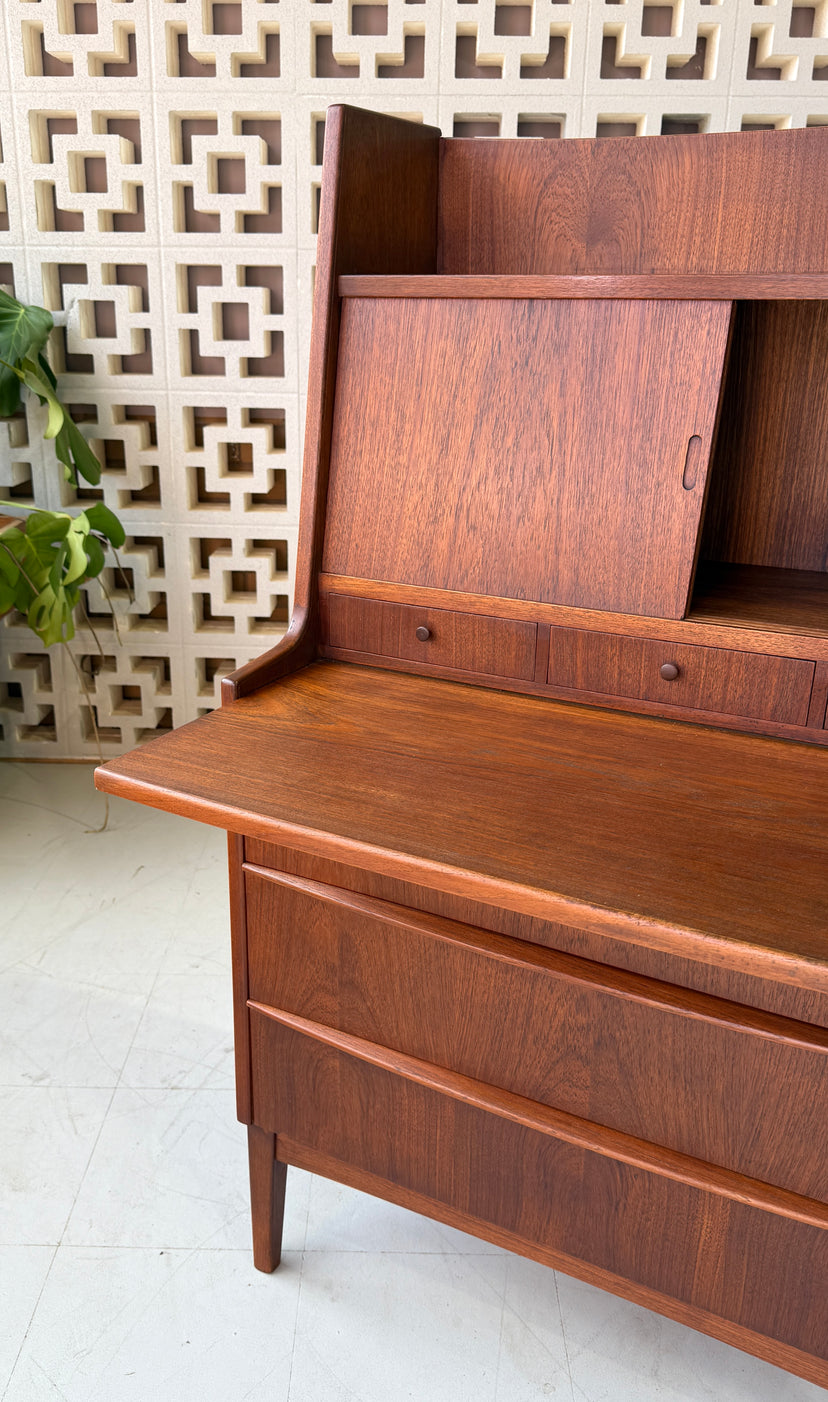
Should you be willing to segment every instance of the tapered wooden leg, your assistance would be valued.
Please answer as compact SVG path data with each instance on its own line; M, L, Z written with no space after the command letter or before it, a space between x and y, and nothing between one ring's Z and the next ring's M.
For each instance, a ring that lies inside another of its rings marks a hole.
M254 1125L248 1125L248 1145L254 1264L257 1269L270 1274L279 1264L280 1260L287 1166L276 1159L276 1136Z

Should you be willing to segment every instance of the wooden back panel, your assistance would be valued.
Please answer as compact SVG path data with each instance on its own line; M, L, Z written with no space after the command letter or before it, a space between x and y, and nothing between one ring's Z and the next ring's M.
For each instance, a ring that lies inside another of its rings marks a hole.
M663 617L681 617L687 603L731 310L725 302L349 299L343 307L323 569L333 574Z
M828 439L828 302L758 302L738 306L706 519L703 557L714 561L808 571L828 571L828 471L825 464Z
M802 130L628 139L556 141L451 140L442 142L440 201L440 271L447 273L671 273L813 272L828 269L828 202L825 197L824 165L828 133L823 127Z

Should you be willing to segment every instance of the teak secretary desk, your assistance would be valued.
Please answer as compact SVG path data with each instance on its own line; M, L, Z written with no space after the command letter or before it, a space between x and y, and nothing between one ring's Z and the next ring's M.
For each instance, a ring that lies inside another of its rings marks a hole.
M281 644L225 681L223 708L98 770L98 787L229 830L239 1119L248 1123L255 1264L267 1271L278 1264L286 1163L332 1177L535 1257L828 1386L828 728L828 130L605 141L447 141L430 128L339 106L328 113L294 622Z

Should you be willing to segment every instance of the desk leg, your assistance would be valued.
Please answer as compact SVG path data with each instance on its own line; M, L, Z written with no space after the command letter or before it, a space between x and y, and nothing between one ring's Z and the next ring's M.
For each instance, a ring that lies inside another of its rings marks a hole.
M269 1273L276 1269L280 1261L287 1165L276 1160L276 1136L252 1124L248 1128L248 1146L254 1264L257 1269Z

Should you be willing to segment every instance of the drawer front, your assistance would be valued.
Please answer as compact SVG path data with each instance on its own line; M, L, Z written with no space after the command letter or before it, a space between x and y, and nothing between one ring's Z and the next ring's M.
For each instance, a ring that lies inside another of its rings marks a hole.
M828 1283L828 1231L639 1168L478 1107L349 1054L252 1011L251 1020L255 1122L276 1135L286 1162L293 1162L293 1146L313 1150L338 1163L375 1176L377 1193L406 1202L405 1193L416 1193L418 1210L427 1211L429 1202L457 1211L483 1235L502 1229L522 1241L560 1255L562 1268L576 1274L579 1261L761 1334L822 1357L826 1346L824 1304ZM382 1192L382 1183L392 1184L398 1191Z
M481 674L531 680L534 674L537 625L533 623L461 613L443 609L423 608L334 594L325 596L323 617L326 639L331 647L402 659Z
M828 1164L824 1150L824 1127L828 1119L828 1037L815 1029L720 1000L377 900L298 879L247 870L249 996L254 1002L301 1016L606 1126L813 1197L828 1197ZM792 1034L806 1044L791 1045Z
M794 725L806 724L815 663L808 661L574 629L552 627L547 681L556 687L645 700L675 706Z

